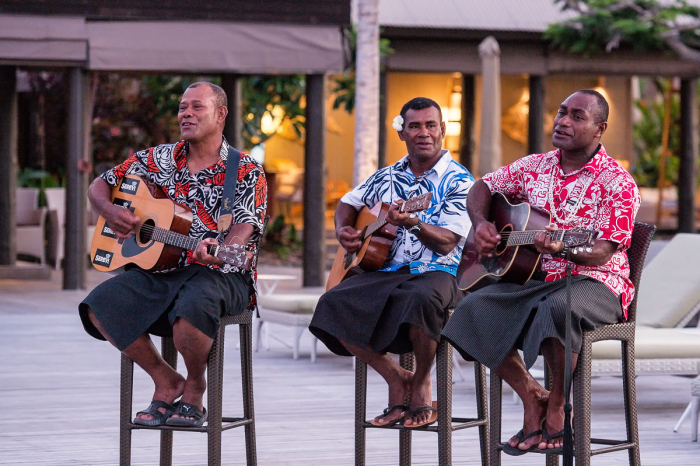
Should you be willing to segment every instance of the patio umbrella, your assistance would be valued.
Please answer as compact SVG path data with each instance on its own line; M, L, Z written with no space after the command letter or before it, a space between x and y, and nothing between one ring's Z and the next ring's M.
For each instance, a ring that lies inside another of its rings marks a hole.
M500 48L497 41L492 35L482 41L478 47L482 65L482 81L481 124L479 159L478 170L480 176L492 172L501 167L502 163L501 148L501 98L500 75Z

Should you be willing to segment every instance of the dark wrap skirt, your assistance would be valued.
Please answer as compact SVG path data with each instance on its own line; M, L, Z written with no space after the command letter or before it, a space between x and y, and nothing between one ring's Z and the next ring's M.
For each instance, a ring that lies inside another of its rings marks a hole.
M565 336L566 280L562 279L551 282L531 280L523 286L509 283L499 283L485 287L466 296L458 305L442 333L466 360L476 360L495 371L513 347L523 350L525 365L530 369L539 355L542 341L548 338L556 338L564 346ZM583 275L573 275L572 281L572 347L574 352L580 352L583 330L592 330L603 325L620 322L623 315L619 298L603 283Z
M253 289L252 279L249 274L224 273L195 264L168 273L156 274L134 267L98 285L79 306L79 313L86 332L97 339L105 340L89 319L87 311L91 309L106 332L114 341L119 350L123 350L145 332L164 337L172 337L172 327L177 317L182 317L209 337L214 338L219 327L221 315L238 315L248 307Z
M319 300L309 330L334 353L347 356L351 355L340 341L364 348L369 346L377 353L389 352L399 354L411 352L413 348L409 336L409 325L415 325L423 329L430 338L439 341L445 318L445 310L455 306L463 296L451 274L440 271L412 274L407 266L392 272L370 272L351 277L325 293Z

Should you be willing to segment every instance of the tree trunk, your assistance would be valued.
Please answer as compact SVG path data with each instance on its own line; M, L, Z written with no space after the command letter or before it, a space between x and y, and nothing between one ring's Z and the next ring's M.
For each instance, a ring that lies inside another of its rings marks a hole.
M378 168L379 86L380 62L379 51L378 0L358 0L358 14L356 64L355 149L353 182L357 185L371 175Z

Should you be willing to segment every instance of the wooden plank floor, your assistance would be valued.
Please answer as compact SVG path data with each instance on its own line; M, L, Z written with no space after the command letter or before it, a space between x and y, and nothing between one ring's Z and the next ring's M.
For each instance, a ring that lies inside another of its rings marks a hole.
M111 347L84 334L76 309L85 291L62 291L57 277L51 282L0 281L0 465L113 465L118 463L118 404L119 354ZM301 359L293 361L290 350L273 337L271 349L254 354L254 383L258 456L260 465L353 465L354 443L353 421L354 377L351 359L334 356L322 347L316 365L308 360L311 336L304 335ZM643 465L700 465L700 444L690 442L690 421L676 435L671 430L690 399L689 378L661 377L638 377L637 388ZM593 436L620 435L624 428L620 379L601 378L593 380ZM227 332L224 412L232 416L240 412L240 377L235 326ZM367 465L397 465L398 445L396 431L368 430ZM178 465L206 465L206 436L199 433L175 433L174 463ZM454 465L479 465L477 429L456 432L453 438ZM137 430L133 436L133 465L158 465L158 433ZM454 415L473 416L475 412L472 364L461 363L467 379L454 385ZM413 443L413 465L437 465L436 434L416 432ZM224 433L223 464L245 465L242 428ZM521 424L522 408L510 401L510 388L505 388L503 436L517 432ZM385 405L386 393L382 379L370 372L368 395L369 415L378 414ZM153 390L149 379L137 368L135 378L134 411L147 407ZM543 465L544 457L532 454L517 458L504 457L503 465ZM627 453L615 453L592 458L594 465L626 464ZM273 334L283 342L291 342L292 330L272 325ZM91 273L88 280L91 286L105 278ZM299 286L292 281L287 287Z

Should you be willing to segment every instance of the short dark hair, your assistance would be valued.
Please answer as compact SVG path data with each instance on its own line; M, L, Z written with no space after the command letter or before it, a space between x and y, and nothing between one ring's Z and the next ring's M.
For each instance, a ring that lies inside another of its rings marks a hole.
M428 98L422 97L416 97L404 104L400 112L401 117L405 120L406 118L406 114L408 110L420 110L432 107L436 108L438 110L440 117L440 121L442 121L442 114L440 106L433 100Z
M222 106L227 108L227 96L224 90L219 86L210 82L201 81L190 84L187 89L191 88L195 88L203 85L207 85L211 89L214 94L214 98L217 108Z
M595 114L595 122L596 124L607 121L609 116L609 105L607 101L603 95L597 91L590 89L581 89L576 92L596 97L597 102Z

